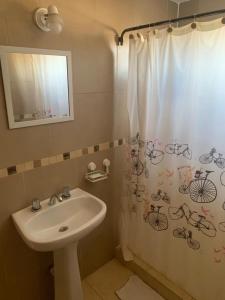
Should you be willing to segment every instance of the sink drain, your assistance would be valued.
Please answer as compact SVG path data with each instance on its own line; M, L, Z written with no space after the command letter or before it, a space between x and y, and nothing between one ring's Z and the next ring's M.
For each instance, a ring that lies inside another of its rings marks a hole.
M67 226L63 226L59 228L59 232L64 232L68 230L70 228Z

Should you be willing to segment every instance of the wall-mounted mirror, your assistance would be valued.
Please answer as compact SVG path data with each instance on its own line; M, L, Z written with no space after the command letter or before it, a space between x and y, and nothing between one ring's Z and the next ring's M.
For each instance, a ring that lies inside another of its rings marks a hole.
M17 128L52 123L70 121L74 119L73 106L72 74L71 57L71 53L67 51L50 50L2 46L0 48L1 62L4 86L7 109L9 124L9 128Z

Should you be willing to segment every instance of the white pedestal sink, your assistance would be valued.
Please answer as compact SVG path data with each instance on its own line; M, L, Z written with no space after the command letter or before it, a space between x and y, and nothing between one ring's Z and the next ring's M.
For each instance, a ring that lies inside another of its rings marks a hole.
M106 206L104 202L96 197L78 188L71 191L71 197L63 202L50 206L48 204L49 198L41 202L42 209L35 213L31 211L31 207L26 208L17 212L12 215L16 228L26 244L33 249L39 251L54 251L55 289L55 300L83 300L77 253L77 247L78 241L89 233L101 223L105 217L106 213Z
M78 260L77 255L77 242L70 244L64 248L54 251L54 265L55 287L55 299L57 300L70 299L68 300L74 299L78 300L83 299L81 283L80 276Z

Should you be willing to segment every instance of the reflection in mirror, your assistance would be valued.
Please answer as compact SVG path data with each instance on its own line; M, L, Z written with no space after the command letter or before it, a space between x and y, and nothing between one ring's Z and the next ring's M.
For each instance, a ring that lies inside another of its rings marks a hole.
M5 95L9 124L9 128L18 128L53 123L70 121L74 120L73 103L73 88L71 51L66 51L42 49L26 48L6 46L0 46L0 53Z
M30 120L35 120L53 118L68 117L70 114L68 90L67 60L67 56L32 54L16 53L8 53L7 56L12 102L14 118L14 122L22 122Z

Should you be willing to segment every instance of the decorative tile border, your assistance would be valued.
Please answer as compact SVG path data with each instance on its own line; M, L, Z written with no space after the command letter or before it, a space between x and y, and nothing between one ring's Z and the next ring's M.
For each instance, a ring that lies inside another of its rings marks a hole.
M115 148L122 145L126 144L126 139L121 139L115 140L112 142L107 142L90 146L85 148L75 150L70 152L66 152L56 155L36 160L28 161L24 163L19 164L0 169L0 178L4 178L13 175L26 172L34 169L51 165L62 162L66 160L70 160L78 158L85 155L93 154L93 153L102 151L107 150L111 148Z

